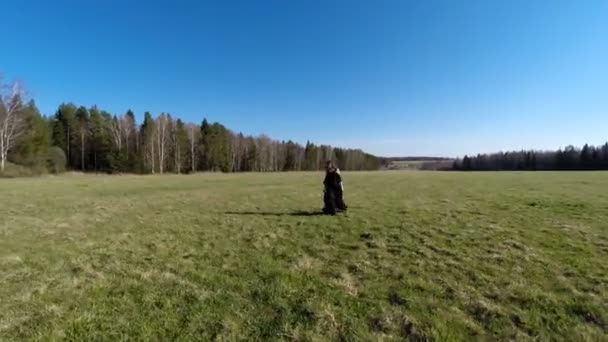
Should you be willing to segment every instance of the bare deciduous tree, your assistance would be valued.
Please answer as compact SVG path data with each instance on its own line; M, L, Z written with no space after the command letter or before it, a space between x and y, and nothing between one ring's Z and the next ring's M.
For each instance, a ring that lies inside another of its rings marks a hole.
M133 117L127 116L129 115L125 115L121 117L120 116L119 121L121 121L120 127L120 131L123 138L121 140L125 142L127 154L127 158L129 158L131 151L135 146L130 146L130 141L132 140L132 137L136 131L136 125Z
M8 152L14 147L17 140L25 131L25 119L22 112L24 92L19 82L15 82L5 85L0 74L0 171L4 171L6 161L8 156Z
M151 169L153 175L155 172L155 162L154 139L155 137L153 132L153 134L151 138L150 151Z
M118 150L121 151L122 147L123 137L123 133L125 130L124 126L125 122L122 118L114 116L113 120L110 121L109 125L110 125L109 129L112 135L113 141Z
M173 171L177 173L181 173L181 150L179 142L178 132L178 128L176 122L170 121L170 140L173 147L174 167Z
M157 127L157 139L159 162L159 173L163 174L164 170L165 158L165 150L168 140L167 126L169 125L169 121L167 116L165 113L161 113L161 114L157 120L156 129Z
M198 144L200 137L200 129L197 125L193 124L188 124L187 126L189 143L190 145L190 153L191 171L194 172L196 171L196 148Z

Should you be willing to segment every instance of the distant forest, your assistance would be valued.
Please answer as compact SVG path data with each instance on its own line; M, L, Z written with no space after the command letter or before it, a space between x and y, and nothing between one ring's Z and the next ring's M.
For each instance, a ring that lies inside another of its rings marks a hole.
M53 116L46 117L41 114L33 100L24 103L24 92L18 83L5 84L1 82L0 107L0 172L4 172L7 165L27 173L62 172L66 169L87 172L128 173L185 173L205 171L237 172L252 171L284 171L317 170L322 169L325 160L332 159L343 170L378 170L382 163L382 159L357 149L336 148L326 145L316 145L309 142L304 146L292 141L277 141L263 135L254 137L234 132L219 123L211 123L204 119L200 124L186 122L167 113L161 113L155 117L149 112L143 113L143 122L139 123L131 109L122 114L113 114L96 106L88 108L70 103L60 104Z
M398 162L413 161L430 162L437 161L441 161L452 160L449 158L441 157L419 156L418 157L414 156L409 156L407 157L391 157L383 158L388 162Z
M62 172L68 170L87 172L158 174L169 173L186 173L206 171L237 172L258 172L320 170L326 160L333 159L342 170L371 170L386 169L396 162L422 161L418 169L479 171L508 170L608 170L608 142L602 146L567 147L556 151L519 151L468 156L452 162L446 158L416 157L381 158L357 149L345 149L308 142L303 146L292 141L276 141L264 135L253 137L232 131L220 123L211 123L203 119L201 124L187 123L167 113L161 113L155 117L149 112L143 113L143 122L139 123L131 109L122 114L112 114L96 106L88 108L70 103L61 103L53 115L46 117L41 114L33 100L25 102L25 92L19 83L5 84L0 77L0 175L18 175Z
M467 156L454 162L453 169L466 171L471 170L488 171L511 170L608 170L608 142L602 146L596 146L584 145L581 149L571 146L555 151L521 151L487 154L479 154L476 156Z

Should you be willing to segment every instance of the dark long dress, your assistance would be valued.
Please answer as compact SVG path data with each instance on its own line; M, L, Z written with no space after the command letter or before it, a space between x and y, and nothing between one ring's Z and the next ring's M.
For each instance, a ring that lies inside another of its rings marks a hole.
M336 209L342 211L346 210L347 207L344 201L343 197L342 184L341 186L342 181L341 177L339 173L334 171L335 172L327 172L324 180L325 190L325 194L324 198L325 204L325 211L331 214L335 213Z

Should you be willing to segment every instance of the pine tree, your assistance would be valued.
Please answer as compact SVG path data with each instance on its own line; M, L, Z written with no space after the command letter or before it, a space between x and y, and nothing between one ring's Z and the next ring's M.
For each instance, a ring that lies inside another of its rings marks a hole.
M96 106L94 106L89 109L90 147L90 155L89 159L93 170L97 172L101 170L109 170L108 158L108 154L110 151L110 135L108 131L109 123L109 114L104 117Z
M199 154L200 166L199 168L204 171L207 171L211 169L210 163L209 152L208 148L210 143L209 142L211 131L211 129L207 119L203 119L200 129Z
M76 118L78 139L79 140L80 162L80 170L84 171L86 170L85 163L86 148L85 145L88 137L89 123L89 115L88 111L85 107L81 106L77 110L75 114Z
M141 131L141 136L143 156L143 168L145 172L155 173L155 148L154 150L155 142L155 123L153 118L150 112L144 112L144 120L142 124Z
M78 145L77 141L75 144L73 137L76 130L76 119L75 115L76 111L76 106L71 103L64 103L59 106L53 120L53 140L56 146L60 147L65 153L69 169L70 168L75 168L73 161L74 150L73 146Z
M46 172L46 165L51 144L52 127L50 122L41 115L34 101L32 100L22 108L22 113L24 120L24 133L21 135L15 148L9 156L9 160L32 169L38 173Z
M126 167L128 172L133 172L137 169L138 157L138 142L137 125L135 116L132 110L129 109L125 114L124 118L125 120L124 134L125 148Z
M580 168L585 169L590 169L591 167L591 155L590 148L588 144L585 144L581 150L580 155Z

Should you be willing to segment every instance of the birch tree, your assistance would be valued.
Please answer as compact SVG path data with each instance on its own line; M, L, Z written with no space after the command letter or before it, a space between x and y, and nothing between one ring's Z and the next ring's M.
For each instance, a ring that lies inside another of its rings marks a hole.
M125 121L120 118L116 116L114 116L112 122L111 120L109 129L112 135L112 137L115 147L117 148L119 152L122 150L123 140L123 133L125 129L124 126L123 128Z
M24 92L19 82L15 82L6 85L0 77L0 172L4 171L9 152L15 147L17 140L25 131L25 119L22 111Z
M156 129L157 127L157 145L158 149L157 150L159 161L159 173L163 175L165 162L166 153L165 155L168 139L168 129L169 121L167 115L162 112L157 120Z
M189 145L190 160L190 164L191 172L196 172L196 166L197 160L196 162L197 146L198 142L200 139L200 128L195 124L190 123L187 126Z
M132 158L137 149L136 141L133 141L134 136L136 136L136 123L134 113L129 109L124 116L120 119L122 122L120 129L123 137L123 141L125 145L126 151L126 157L128 161Z

